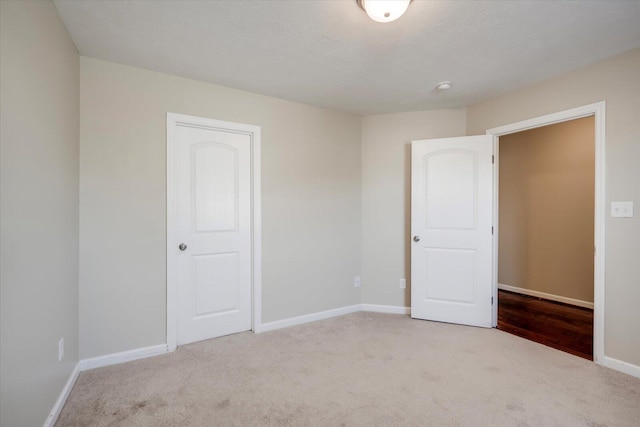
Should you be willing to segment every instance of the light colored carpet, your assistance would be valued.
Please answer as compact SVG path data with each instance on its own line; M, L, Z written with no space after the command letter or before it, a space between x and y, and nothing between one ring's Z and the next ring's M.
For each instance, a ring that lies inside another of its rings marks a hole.
M371 313L358 313L257 335L248 332L185 346L170 354L81 373L56 426L593 426L640 426L640 379L610 370L583 359L495 330L413 320L406 316Z

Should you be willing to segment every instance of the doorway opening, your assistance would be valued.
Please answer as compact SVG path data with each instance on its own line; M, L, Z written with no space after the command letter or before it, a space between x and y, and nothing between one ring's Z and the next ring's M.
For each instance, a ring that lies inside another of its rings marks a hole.
M494 306L494 326L505 331L590 360L601 361L604 286L602 257L597 248L603 248L603 209L604 102L488 131L494 135L494 151L496 156L495 179L494 294L497 302Z
M594 183L595 165L594 116L581 118L502 136L498 146L500 162L499 183L499 256L498 265L498 329L592 360L593 324L593 297Z

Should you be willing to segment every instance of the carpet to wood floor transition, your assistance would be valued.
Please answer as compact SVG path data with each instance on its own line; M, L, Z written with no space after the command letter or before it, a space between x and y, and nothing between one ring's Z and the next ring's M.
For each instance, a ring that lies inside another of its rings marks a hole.
M57 426L631 426L637 427L640 417L640 379L605 368L589 361L498 330L415 320L403 315L372 313L355 313L335 318L260 334L248 332L183 346L173 353L137 361L82 372L58 420Z
M498 290L498 329L588 359L593 361L593 310L520 294L506 291Z

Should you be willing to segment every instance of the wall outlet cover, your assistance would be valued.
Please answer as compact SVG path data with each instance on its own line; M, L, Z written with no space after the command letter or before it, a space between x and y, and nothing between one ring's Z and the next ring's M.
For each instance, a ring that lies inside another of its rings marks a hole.
M611 217L624 217L629 218L633 217L633 202L611 202Z
M359 286L360 288L361 283L360 278L361 277L357 276L355 277L354 278L354 287L358 288Z

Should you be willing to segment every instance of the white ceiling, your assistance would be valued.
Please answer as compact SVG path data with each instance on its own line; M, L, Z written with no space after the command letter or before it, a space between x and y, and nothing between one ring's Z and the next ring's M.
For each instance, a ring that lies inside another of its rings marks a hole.
M54 0L59 12L81 54L88 56L323 107L360 114L369 114L460 107L536 82L640 46L640 1L426 1L414 0L405 15L395 22L383 25L370 20L354 0L315 1L189 1L156 1ZM446 92L435 91L436 83L451 79L454 88Z

